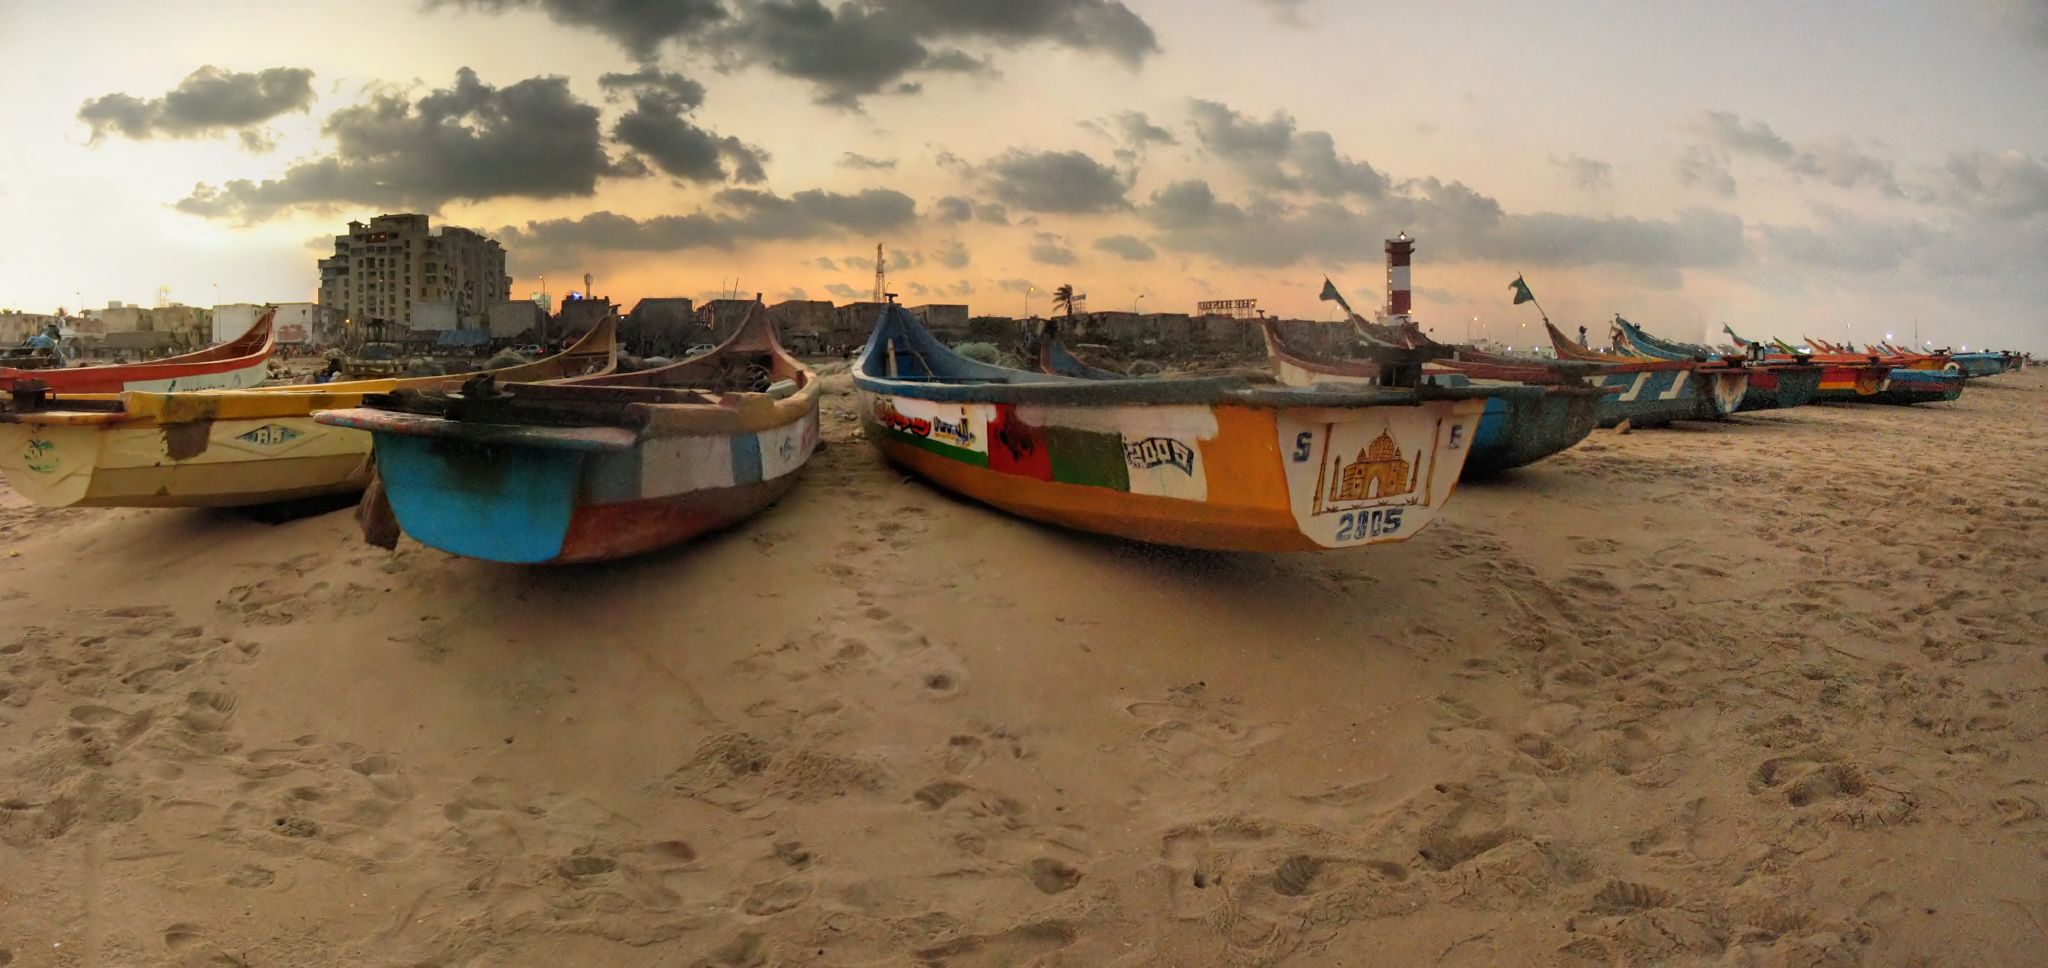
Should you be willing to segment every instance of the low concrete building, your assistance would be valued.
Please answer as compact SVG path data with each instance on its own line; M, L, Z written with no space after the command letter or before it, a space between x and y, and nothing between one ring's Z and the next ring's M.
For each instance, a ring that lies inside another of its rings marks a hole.
M564 300L549 335L552 340L586 332L612 313L615 308L609 298L587 298Z
M234 340L247 333L265 311L265 306L247 303L218 305L213 308L209 339L213 343L222 343Z
M927 304L907 308L926 328L937 334L948 337L965 336L968 332L969 308L966 304Z
M336 309L309 302L277 303L273 329L277 344L295 346L336 343L340 342L342 335L342 314Z
M541 307L531 300L511 300L494 303L487 308L487 319L491 338L495 340L539 339L542 325L546 317Z
M411 308L411 332L442 332L463 328L455 300L445 299L415 300Z
M651 297L641 299L620 322L619 339L624 352L641 357L658 356L673 358L681 356L692 346L704 342L710 331L697 318L693 300L686 297Z
M733 333L744 319L749 308L758 302L757 298L737 299L720 298L707 301L696 310L699 321L710 331L710 342L722 341Z
M148 311L142 307L126 305L117 301L109 303L106 308L91 311L87 314L101 321L106 333L147 332L151 331L151 320Z

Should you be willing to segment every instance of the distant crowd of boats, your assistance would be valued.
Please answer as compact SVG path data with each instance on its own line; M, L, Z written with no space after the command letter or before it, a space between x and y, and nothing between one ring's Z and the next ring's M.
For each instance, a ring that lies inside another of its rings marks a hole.
M1173 546L1238 551L1320 550L1406 540L1438 517L1462 475L1506 471L1569 449L1598 426L1642 427L1827 401L1909 404L1958 398L1969 380L2011 371L2024 362L2014 354L1913 353L1883 344L1859 351L1814 340L1807 349L1740 338L1720 349L1659 339L1617 316L1611 350L1592 350L1549 328L1557 360L1496 355L1431 340L1403 317L1349 320L1354 342L1341 356L1289 346L1277 325L1263 324L1274 382L1233 375L1131 378L1075 358L1052 320L1036 333L1032 369L995 366L957 354L893 301L884 305L850 375L864 434L885 458L939 486L1017 515L1078 530ZM605 320L556 357L476 374L257 387L272 347L268 315L244 338L200 353L144 364L0 372L0 472L14 490L48 507L235 507L361 491L367 532L387 544L401 531L430 546L473 558L515 563L586 562L639 554L743 521L787 492L819 444L820 376L784 349L767 311L756 302L732 336L708 351L667 365L621 373L614 320Z

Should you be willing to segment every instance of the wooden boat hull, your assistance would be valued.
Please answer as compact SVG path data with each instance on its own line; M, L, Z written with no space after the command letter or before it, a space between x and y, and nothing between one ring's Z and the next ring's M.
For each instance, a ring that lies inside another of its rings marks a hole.
M24 407L19 397L0 416L0 474L17 492L41 505L56 507L221 507L246 506L361 490L367 484L371 438L358 430L322 425L312 418L317 411L359 406L365 394L440 384L447 376L341 384L265 387L233 392L126 393L119 397L83 396L59 398L44 409ZM606 321L565 354L507 370L538 380L611 369L616 361L612 323Z
M2008 371L2009 359L2002 353L1959 353L1952 357L1966 378L1980 378L1998 375Z
M1448 498L1468 455L1484 405L1481 399L1423 401L1414 405L1277 410L1252 406L1196 404L1117 407L942 402L860 388L861 418L866 435L888 459L947 489L1029 519L1156 544L1231 551L1294 551L1357 546L1405 539L1428 525ZM1346 476L1348 466L1369 465Z
M1818 366L1788 366L1764 365L1751 367L1748 387L1738 408L1738 412L1790 408L1804 405L1812 401L1822 385L1824 369Z
M1889 373L1886 389L1864 398L1863 402L1897 405L1905 405L1956 400L1961 396L1965 382L1965 376L1958 370L1894 369Z
M1570 448L1588 436L1597 423L1599 401L1606 393L1555 371L1536 367L1514 369L1476 365L1453 367L1433 363L1422 365L1422 378L1433 384L1451 386L1522 387L1524 392L1488 397L1462 475L1467 477L1488 475L1523 466ZM1320 384L1379 386L1391 370L1379 362L1316 356L1291 348L1274 322L1262 323L1270 364L1279 383L1291 386L1312 386Z
M187 424L148 426L0 423L0 474L15 491L41 505L55 507L223 507L264 503L360 490L368 481L369 438L358 432L320 426L310 416L314 405L353 402L357 399L308 399L301 415L212 420Z
M1651 427L1668 425L1674 421L1697 418L1702 405L1698 384L1689 368L1596 374L1590 380L1597 386L1618 391L1604 396L1597 407L1597 417L1600 428L1615 427L1625 420L1633 427Z
M1696 386L1696 403L1694 413L1695 419L1716 420L1725 418L1738 410L1741 402L1747 396L1750 374L1746 368L1737 366L1711 366L1695 370L1693 376Z
M373 432L378 470L401 529L420 543L465 557L516 564L583 563L637 555L734 525L768 507L794 484L795 474L816 448L818 426L815 408L799 421L748 434L653 438L621 450L583 450L554 447L523 447L390 432Z
M57 393L176 392L216 389L243 389L258 386L268 375L268 360L274 348L272 329L274 311L266 312L246 334L228 343L163 360L84 367L17 369L0 366L0 392L13 392L23 385L35 385Z
M1574 392L1554 389L1537 398L1489 399L1476 433L1472 454L1467 460L1463 473L1468 477L1489 475L1527 465L1568 449L1586 438L1598 423L1600 406L1606 394Z
M787 491L817 446L819 385L813 372L782 350L764 306L756 302L734 334L711 352L654 369L503 389L481 380L459 392L373 398L366 407L323 413L319 421L370 432L384 495L401 530L423 544L466 557L515 564L583 563L637 555L735 524L761 511Z
M1890 368L1866 364L1822 363L1822 381L1813 398L1817 402L1852 402L1865 400L1883 391L1889 383Z

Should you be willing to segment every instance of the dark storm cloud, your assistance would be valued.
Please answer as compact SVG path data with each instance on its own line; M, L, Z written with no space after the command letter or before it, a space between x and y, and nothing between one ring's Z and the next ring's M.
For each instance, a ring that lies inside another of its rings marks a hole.
M1128 143L1137 146L1153 143L1172 145L1178 143L1173 134L1165 128L1152 123L1146 112L1134 111L1124 111L1115 116L1113 120L1117 130Z
M1116 255L1127 261L1152 261L1157 255L1153 247L1137 237L1129 235L1115 235L1096 240L1093 244L1093 248Z
M1688 146L1677 162L1676 173L1682 185L1700 187L1724 198L1733 197L1738 190L1725 154L1703 145Z
M311 108L313 71L301 68L274 68L248 73L231 72L208 64L192 72L175 88L159 98L144 99L117 92L84 102L76 116L91 128L93 141L111 133L142 141L153 137L198 138L253 127L281 115ZM270 139L259 132L244 131L243 143L253 150L269 147Z
M2011 151L1997 153L1978 151L1953 153L1925 193L1933 201L1979 214L2010 219L2018 219L2048 213L2048 164L2023 152Z
M1027 251L1031 258L1037 262L1050 265L1073 265L1076 261L1075 253L1068 245L1066 239L1051 233L1040 232L1036 234Z
M703 104L704 90L701 84L677 74L647 68L633 74L604 74L598 82L609 91L632 91L633 106L614 123L611 136L672 177L688 181L717 182L730 177L745 184L766 181L764 166L766 151L732 136L723 136L699 126L686 116Z
M1555 156L1550 159L1552 164L1565 170L1577 187L1589 190L1602 190L1612 187L1613 165L1598 160L1572 154L1560 158Z
M1896 197L1902 193L1890 162L1874 157L1846 141L1807 146L1794 145L1761 121L1747 120L1730 112L1706 111L1698 120L1695 129L1713 145L1729 153L1748 156L1772 162L1798 176L1818 179L1841 188L1872 187L1885 194Z
M1404 182L1401 190L1360 209L1322 199L1299 205L1269 198L1242 205L1220 200L1206 181L1179 181L1152 195L1139 213L1158 230L1157 243L1169 250L1205 254L1236 266L1281 267L1310 259L1332 265L1376 261L1386 235L1399 226L1424 239L1424 245L1446 260L1513 261L1529 265L1609 264L1662 269L1721 267L1734 263L1743 253L1742 222L1732 216L1698 209L1669 220L1579 216L1554 213L1507 214L1498 202L1459 183L1427 178Z
M850 151L843 153L837 164L841 167L856 170L892 170L896 168L898 163L895 159L878 159Z
M507 228L500 234L511 243L553 250L571 249L657 251L702 248L730 249L747 243L837 238L850 233L866 235L903 227L915 221L915 204L909 196L887 189L869 189L849 195L811 189L785 197L748 189L728 189L713 196L723 211L637 219L603 210L577 219L530 221L522 228Z
M946 196L934 203L932 210L934 217L944 222L959 223L970 221L973 216L973 201L961 196Z
M1255 185L1273 190L1302 191L1328 198L1350 195L1371 199L1385 194L1391 185L1388 177L1369 164L1338 154L1332 136L1322 131L1299 131L1293 117L1279 110L1263 121L1253 119L1219 102L1195 99L1189 107L1199 142L1212 155L1234 166Z
M883 92L916 93L920 85L905 78L917 72L987 72L986 58L936 42L960 42L1008 49L1041 42L1105 54L1133 67L1159 48L1151 27L1118 0L870 0L829 5L813 0L429 0L434 5L483 10L538 9L557 22L597 30L643 61L652 61L669 41L736 67L758 65L814 84L823 103L854 107L865 96Z
M1763 257L1771 262L1809 268L1863 273L1893 271L1934 240L1935 234L1929 226L1917 221L1868 218L1828 206L1816 206L1817 225L1786 225L1766 224L1757 226Z
M1127 176L1078 151L1057 152L1051 151L1036 152L1015 149L985 165L984 176L992 193L1003 202L1029 211L1052 213L1090 213L1120 210L1129 207L1126 193L1128 186Z
M661 46L668 41L696 36L728 19L727 8L718 0L426 0L430 7L445 6L495 12L519 9L541 10L556 23L590 29L605 35L642 61L652 60Z
M1118 145L1113 154L1120 163L1135 166L1150 145L1178 145L1178 140L1169 130L1154 123L1144 111L1127 110L1107 118L1082 120L1078 125L1084 129L1112 140Z
M664 71L650 65L631 73L606 73L599 76L599 86L607 91L657 90L668 94L692 109L704 103L706 92L702 84L678 73Z
M769 0L750 6L718 32L722 58L736 65L760 64L778 73L811 82L818 89L818 102L842 106L856 106L860 98L883 90L913 71L932 67L934 52L887 13L872 7L849 5L829 9L817 0ZM963 62L951 58L940 63L958 65Z
M436 89L414 101L399 93L374 93L367 102L334 112L322 126L336 144L332 156L293 165L282 177L266 181L234 180L218 186L202 184L176 206L182 211L209 217L259 221L292 207L349 204L388 208L433 208L452 200L515 196L549 198L592 195L600 177L619 172L601 146L598 108L578 100L561 77L530 78L500 89L480 81L474 71L463 67L450 88Z

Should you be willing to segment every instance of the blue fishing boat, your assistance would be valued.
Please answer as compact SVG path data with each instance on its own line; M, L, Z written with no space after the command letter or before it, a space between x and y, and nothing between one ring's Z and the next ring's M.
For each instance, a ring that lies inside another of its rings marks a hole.
M782 349L766 312L757 301L732 337L708 353L655 369L542 384L497 385L486 375L470 380L456 393L414 391L366 398L361 408L320 412L318 422L370 431L380 483L367 500L385 499L400 529L424 544L471 558L520 564L598 561L639 554L737 523L766 507L788 490L818 443L818 384L813 372Z
M1590 385L1605 391L1595 410L1598 427L1614 427L1626 422L1632 427L1657 427L1693 417L1699 408L1700 385L1692 378L1698 364L1690 361L1626 360L1613 358L1548 360L1493 354L1465 346L1436 343L1411 322L1394 325L1370 323L1352 313L1354 329L1370 343L1421 351L1436 365L1487 380L1496 368L1538 368L1583 379Z
M1584 439L1597 425L1600 406L1609 391L1590 385L1580 377L1543 367L1471 367L1461 370L1425 362L1421 379L1440 386L1534 387L1541 393L1489 397L1463 473L1468 477L1488 475L1529 464L1567 449ZM1295 387L1323 384L1382 384L1392 369L1380 360L1332 358L1288 345L1279 326L1271 320L1261 322L1268 355L1278 381Z
M1737 412L1796 407L1810 402L1821 387L1823 368L1817 365L1792 361L1774 363L1763 360L1748 360L1746 351L1732 357L1710 348L1661 339L1648 333L1635 324L1617 315L1615 319L1615 346L1618 351L1645 358L1673 360L1690 359L1705 361L1719 360L1744 367L1749 375L1747 385L1737 408Z

